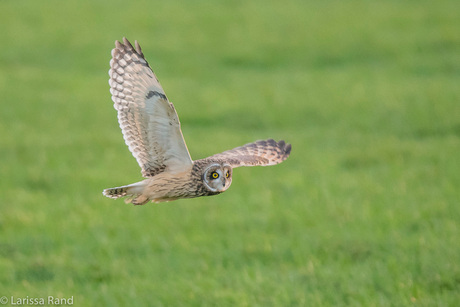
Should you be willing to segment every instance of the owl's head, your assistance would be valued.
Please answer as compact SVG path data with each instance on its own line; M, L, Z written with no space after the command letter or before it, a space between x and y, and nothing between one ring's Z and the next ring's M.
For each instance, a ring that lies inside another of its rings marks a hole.
M203 181L205 186L210 192L215 193L219 193L223 192L228 189L232 182L232 167L225 163L213 163L205 168L203 175Z

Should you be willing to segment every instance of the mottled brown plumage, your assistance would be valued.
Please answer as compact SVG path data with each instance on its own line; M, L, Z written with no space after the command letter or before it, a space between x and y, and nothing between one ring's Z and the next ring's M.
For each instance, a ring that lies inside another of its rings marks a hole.
M171 201L182 198L189 198L219 194L225 191L231 185L233 169L240 166L273 165L283 162L290 155L291 145L281 141L277 142L272 139L256 141L200 160L192 161L183 137L178 116L173 105L168 99L158 80L148 64L137 41L134 48L125 37L122 44L116 40L110 63L109 81L114 107L118 112L118 120L126 143L141 168L142 174L147 179L133 184L104 190L103 195L112 198L128 197L126 202L141 205L150 201L155 202Z

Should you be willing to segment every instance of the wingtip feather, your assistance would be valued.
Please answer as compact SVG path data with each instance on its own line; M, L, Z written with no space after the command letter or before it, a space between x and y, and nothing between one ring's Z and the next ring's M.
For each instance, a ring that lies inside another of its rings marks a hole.
M286 158L290 155L292 147L292 145L290 144L286 144L285 148L284 149L286 157Z
M140 56L145 59L140 45L136 39L134 45L134 47L131 43L126 37L123 37L122 42L121 42L117 40L115 42L115 47L112 51L112 56L113 58L116 54L117 50L122 51L127 49L132 51Z
M122 49L123 47L123 45L120 41L116 40L115 43L116 48L118 49Z
M143 53L141 48L137 40L135 40L135 48L138 54L142 56L143 56Z

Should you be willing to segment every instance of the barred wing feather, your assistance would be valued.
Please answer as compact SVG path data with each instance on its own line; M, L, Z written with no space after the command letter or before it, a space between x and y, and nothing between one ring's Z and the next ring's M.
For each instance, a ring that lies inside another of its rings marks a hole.
M135 41L135 49L127 39L123 37L123 43L116 41L116 46L112 51L112 58L110 62L109 81L114 107L118 112L118 119L125 141L140 167L144 177L151 177L166 170L172 172L180 172L192 167L192 161L181 131L179 119L173 104L169 102L161 85L147 62L137 41Z
M275 165L280 163L287 159L291 151L291 145L286 143L282 140L278 142L272 139L261 140L238 147L209 157L208 159L215 159L224 160L234 168L242 166L264 166Z

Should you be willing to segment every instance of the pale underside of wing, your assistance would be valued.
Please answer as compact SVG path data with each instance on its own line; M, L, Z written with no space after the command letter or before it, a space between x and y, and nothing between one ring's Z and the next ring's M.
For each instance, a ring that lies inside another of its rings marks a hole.
M277 142L272 139L261 140L238 147L212 156L206 159L216 159L223 160L234 168L242 166L266 166L275 165L280 163L287 159L291 151L291 145L286 143L282 140Z
M179 119L172 103L169 102L161 85L145 59L139 44L135 42L135 49L125 37L122 44L116 40L116 47L112 51L112 59L110 63L111 68L109 72L110 77L109 81L114 107L118 112L118 119L125 141L141 168L143 177L151 177L164 171L179 172L191 167L193 163L187 148L181 131Z

